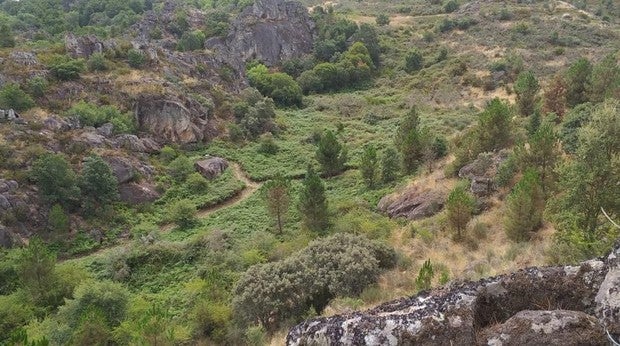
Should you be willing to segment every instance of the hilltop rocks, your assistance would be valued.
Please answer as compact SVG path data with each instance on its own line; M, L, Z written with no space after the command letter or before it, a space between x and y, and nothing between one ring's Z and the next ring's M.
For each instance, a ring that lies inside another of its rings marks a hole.
M446 195L443 191L426 189L417 186L407 190L403 193L395 195L389 195L382 198L378 204L377 209L387 214L392 218L403 217L412 220L428 217L434 215L442 209L446 199Z
M450 286L424 292L418 295L389 302L370 310L308 320L291 329L287 337L287 345L337 344L342 345L391 345L404 344L427 345L532 345L548 344L553 345L604 345L606 335L602 326L607 326L612 336L617 337L617 314L619 307L617 282L620 266L615 260L620 251L618 246L606 260L591 260L576 266L545 267L524 269L511 274L502 275L474 282L454 283Z
M206 46L211 49L220 51L226 56L240 57L240 62L245 62L252 59L257 59L270 66L289 59L299 57L312 51L315 34L315 24L310 18L306 9L301 3L293 1L271 0L256 0L253 5L244 9L232 24L227 37L207 40Z
M228 162L224 159L219 157L207 157L206 159L195 162L195 169L200 173L207 179L213 179L222 174L228 166Z
M509 152L506 150L502 150L502 151L490 153L482 153L472 162L466 165L459 170L458 174L460 178L465 178L471 180L471 192L478 197L487 196L495 190L495 177L500 166L508 156Z
M609 344L602 327L595 318L583 312L562 310L547 311L543 310L526 310L519 312L502 324L491 327L482 333L479 344L508 346L535 345L564 346L572 345L577 346L604 346Z

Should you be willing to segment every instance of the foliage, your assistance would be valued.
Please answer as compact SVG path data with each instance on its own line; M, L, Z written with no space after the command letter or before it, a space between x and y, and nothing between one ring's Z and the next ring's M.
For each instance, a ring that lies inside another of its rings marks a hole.
M528 146L518 146L515 150L515 154L521 168L524 171L530 168L534 169L538 174L540 179L543 195L546 197L555 183L556 177L555 171L556 165L560 158L561 153L555 132L551 124L546 123L541 125L538 129L530 138Z
M64 56L57 56L48 66L48 67L52 76L61 81L75 80L80 78L80 74L85 70L83 59L72 59L68 57Z
M128 112L126 113L122 113L116 108L110 105L98 106L94 104L81 101L73 105L66 113L67 116L72 116L77 118L83 126L89 126L98 127L108 122L114 124L114 133L131 133L135 132L135 126L132 114Z
M403 168L406 173L413 173L423 161L424 157L424 149L423 145L426 133L420 130L419 125L420 121L417 109L414 107L409 110L402 120L398 128L395 138L395 145L398 149L401 155Z
M22 286L36 304L43 306L56 306L62 301L62 297L58 297L53 294L56 293L55 286L57 283L57 277L55 271L56 257L45 245L40 239L35 237L29 241L29 245L21 251L17 265L17 270Z
M251 85L259 90L262 95L272 98L278 105L285 106L302 106L302 90L297 82L292 77L285 73L280 72L272 73L269 72L266 66L259 64L249 69L247 73L248 79Z
M537 94L540 88L539 84L532 71L526 71L519 74L515 83L514 86L515 93L517 94L516 101L519 111L524 116L530 116L535 110L537 102Z
M390 19L388 15L383 13L376 16L376 24L379 26L384 26L389 25L390 21Z
M31 78L28 82L27 87L27 91L32 95L36 97L40 97L44 96L46 91L47 91L49 85L48 81L44 78L39 76Z
M0 48L4 48L13 47L15 46L15 41L13 33L11 28L7 23L3 23L0 27Z
M511 130L511 113L507 103L502 102L499 98L495 98L487 104L485 109L480 115L478 119L477 135L478 145L481 152L488 152L508 147L512 141Z
M50 210L48 217L48 228L53 232L57 234L61 234L63 235L69 232L70 228L70 222L69 218L65 213L62 208L59 204L54 204Z
M334 176L342 172L345 168L347 157L347 152L343 145L339 143L333 132L328 130L321 137L317 146L316 155L317 160L321 166L323 173L327 176Z
M89 58L87 62L88 69L91 71L104 71L108 69L108 65L107 62L103 53L93 53Z
M197 193L203 193L208 190L209 183L207 179L201 174L197 172L195 172L188 175L186 180L185 181L187 186L190 191L193 191Z
M382 269L393 267L395 263L395 253L385 246L368 240L362 237L346 234L338 234L328 238L315 241L298 253L282 261L251 267L237 284L233 301L234 311L238 317L249 323L259 323L271 332L287 318L299 319L311 306L320 314L331 299L337 296L345 296L358 295L365 287L374 282Z
M186 199L175 201L170 207L168 216L171 222L175 222L179 227L184 228L188 228L194 223L195 219L196 206L190 201Z
M449 195L446 202L446 207L448 220L451 226L456 232L457 239L461 239L463 235L462 233L465 229L472 216L473 209L475 205L475 198L466 190L466 186L461 184L454 188Z
M547 113L553 113L561 118L564 116L566 109L566 100L567 86L563 78L558 75L551 81L544 94L543 100L543 111Z
M83 197L88 209L95 211L107 206L118 199L118 183L110 166L99 156L94 155L85 158L80 178L80 185Z
M379 171L377 151L374 145L370 144L366 146L362 155L360 166L360 171L363 179L365 183L368 188L373 188L377 181Z
M615 97L616 98L620 98L620 67L614 54L608 54L604 59L597 64L593 66L591 74L586 87L588 98L591 102L601 102L607 98Z
M177 182L183 182L187 179L189 175L195 171L193 163L187 156L182 154L178 156L168 164L167 169L168 174Z
M419 70L423 68L424 66L424 59L421 53L418 49L414 49L410 51L409 51L405 57L405 70L407 73L411 73Z
M265 184L265 198L269 213L275 219L279 234L283 234L283 226L286 220L290 203L290 188L291 190L290 182L281 176L277 176Z
M130 49L127 53L127 60L130 67L138 69L142 67L145 63L146 62L146 58L144 54L141 50L134 49Z
M80 194L80 190L77 184L77 179L74 172L65 158L59 154L46 154L34 162L31 172L32 179L36 182L40 195L47 203L54 204L58 203L66 208L70 208L75 207L78 203Z
M249 88L242 91L242 101L233 105L233 112L237 122L242 129L246 137L251 138L255 138L259 135L266 132L275 132L276 128L274 121L275 114L274 104L272 98L263 97L257 89Z
M18 84L13 83L9 83L0 89L0 109L13 109L16 111L22 111L27 110L31 108L35 105L31 97L22 90Z
M431 261L428 258L423 264L421 268L415 281L417 290L429 290L431 287L432 280L435 274Z
M545 204L543 191L541 187L539 174L533 169L527 169L524 173L522 178L514 187L507 199L504 222L504 226L507 236L514 241L524 241L529 239L532 233L540 227L542 222L542 214Z
M446 2L443 8L445 13L451 13L455 11L459 8L459 3L454 0L450 0Z
M395 180L397 176L400 169L399 161L400 161L397 151L393 147L388 147L383 153L381 161L381 180L385 183L389 183Z
M299 209L303 216L302 222L306 228L314 232L321 234L325 234L329 225L328 205L325 193L325 188L324 184L311 166L308 166L307 172L303 182L303 186L299 196Z
M566 99L569 106L573 107L577 105L588 101L587 84L590 78L592 71L592 64L585 58L580 58L570 66L566 73L566 85L567 83Z
M205 34L199 30L189 32L185 32L180 39L177 44L177 50L182 51L192 51L202 49L204 48L204 42L206 38Z

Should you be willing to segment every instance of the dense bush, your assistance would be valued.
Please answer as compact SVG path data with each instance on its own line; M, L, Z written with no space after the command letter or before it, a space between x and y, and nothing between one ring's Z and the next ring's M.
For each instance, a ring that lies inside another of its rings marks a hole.
M299 319L311 306L320 314L330 300L337 296L352 296L360 294L365 287L376 281L378 274L384 269L393 267L395 263L395 252L381 244L370 241L363 237L346 234L339 234L325 239L315 241L302 251L282 261L251 267L237 284L233 301L234 312L237 316L248 323L259 323L269 330L273 330L288 318Z
M419 70L423 68L424 66L424 60L422 54L416 49L412 49L414 50L409 51L405 57L405 70L407 73L411 73Z
M133 116L130 112L122 113L116 108L110 105L98 106L94 104L80 101L69 109L66 114L68 116L75 116L83 126L91 126L98 127L108 122L114 124L114 133L131 133L135 131L135 125L133 120Z
M42 198L47 202L51 204L58 203L68 208L75 207L78 203L80 195L80 190L77 184L77 177L64 156L57 154L46 154L34 162L31 172L31 177L36 183Z
M146 60L146 58L143 52L139 50L134 49L130 49L127 54L127 60L129 65L134 68L140 68L145 64Z
M343 145L339 143L334 133L330 131L326 131L321 137L317 146L316 155L317 160L321 166L323 173L327 176L333 176L339 174L344 170L347 158L347 152Z
M233 105L233 113L245 137L250 138L255 138L261 134L266 132L270 132L274 133L276 130L276 126L274 122L275 114L274 102L271 98L263 97L257 89L249 88L241 92L241 101Z
M35 104L31 97L27 94L20 88L18 84L9 83L0 89L0 109L13 109L17 111L23 111L32 108Z
M260 64L248 70L247 74L251 85L259 90L263 96L272 98L278 105L285 106L302 106L302 90L297 82L290 76L285 73L278 72L274 73L270 73L266 66Z
M177 44L177 49L180 51L190 51L202 49L204 48L204 42L206 38L205 34L201 31L197 30L192 32L185 32L180 39Z
M520 181L515 185L507 200L504 225L507 236L512 240L517 241L522 241L527 240L531 237L532 233L538 229L542 222L542 213L544 209L544 197L540 182L540 178L537 172L532 169L528 169L524 174Z
M48 66L50 72L53 76L59 80L64 81L73 80L78 79L85 68L83 59L72 59L68 57L64 56L57 56Z
M118 199L118 182L112 171L111 167L99 156L95 155L91 155L85 159L81 173L80 180L80 185L84 201L88 209L94 212L106 207L111 203Z
M93 53L90 57L87 62L88 69L91 71L104 71L108 69L108 64L105 57L102 53Z

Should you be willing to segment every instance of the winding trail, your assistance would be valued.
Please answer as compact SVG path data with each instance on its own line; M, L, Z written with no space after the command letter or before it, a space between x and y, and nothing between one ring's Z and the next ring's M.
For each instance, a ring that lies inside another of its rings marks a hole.
M254 181L249 178L238 163L229 161L229 167L232 171L235 178L243 182L245 186L244 188L223 202L200 209L195 214L196 219L204 219L208 217L212 214L223 209L239 204L251 196L261 187L263 183ZM117 249L128 246L130 243L130 238L120 238L118 244L112 246L101 248L93 252L82 254L61 260L58 262L63 262L69 260L74 260L87 257L100 255L111 252ZM171 231L176 226L173 222L160 226L160 230L162 233Z

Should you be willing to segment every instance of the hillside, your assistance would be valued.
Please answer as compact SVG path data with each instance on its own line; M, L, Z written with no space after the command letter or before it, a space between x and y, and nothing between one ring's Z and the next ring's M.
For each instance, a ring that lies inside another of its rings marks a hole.
M407 315L419 299L435 299L439 307L461 290L471 292L522 274L527 276L509 289L555 291L527 275L540 272L577 274L568 266L609 253L620 232L612 223L620 219L620 6L611 0L537 1L445 0L303 2L278 0L230 1L142 0L120 1L0 0L0 344L217 345L326 343L344 332L354 338L370 333L350 321L385 324L384 314ZM566 308L588 322L599 317L593 306L567 308L560 302L539 303L536 297L497 317L503 323L527 310ZM509 324L479 326L472 316L473 340L438 331L446 341L461 343L481 342ZM615 264L603 259L582 295L595 296ZM421 341L425 334L400 334L395 342ZM493 313L492 307L475 305L476 314ZM423 318L416 315L403 326L405 331ZM586 330L598 341L601 328ZM353 338L347 344L374 344Z

